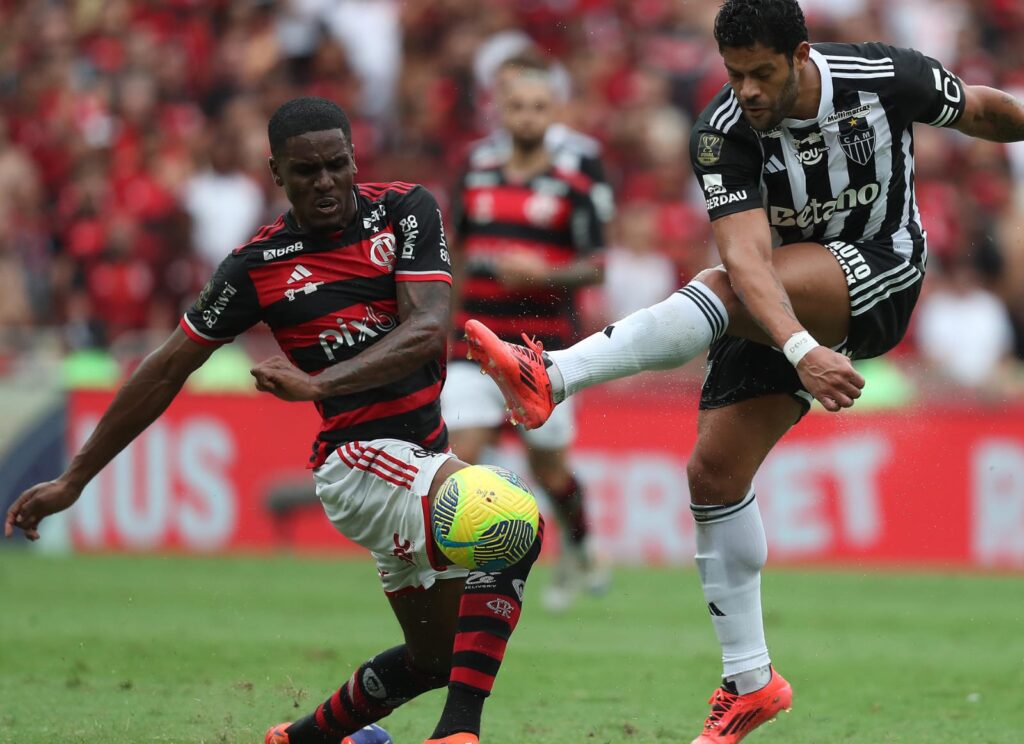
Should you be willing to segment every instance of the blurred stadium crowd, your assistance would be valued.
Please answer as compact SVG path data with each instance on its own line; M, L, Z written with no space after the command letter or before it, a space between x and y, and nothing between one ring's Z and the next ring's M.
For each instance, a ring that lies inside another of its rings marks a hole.
M601 141L618 211L609 229L607 284L586 298L589 328L660 299L715 258L706 212L688 165L688 125L726 78L710 32L716 0L150 0L27 0L0 4L0 376L36 375L39 359L97 350L126 365L165 336L218 261L286 207L267 175L266 121L276 105L298 94L317 94L336 100L352 117L360 179L423 182L446 205L469 143L493 129L495 116L489 88L497 65L511 55L534 54L550 59L565 92L564 121ZM1024 396L1024 147L989 144L921 126L917 131L917 191L931 245L931 276L910 337L896 355L900 367L926 375L934 391L971 389L990 401ZM1024 3L1012 0L802 0L815 40L883 40L934 55L971 84L995 84L1024 97Z

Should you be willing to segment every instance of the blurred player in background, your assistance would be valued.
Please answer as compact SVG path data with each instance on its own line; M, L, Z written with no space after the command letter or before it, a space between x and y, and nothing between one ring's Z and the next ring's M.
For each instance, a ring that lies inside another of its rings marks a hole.
M471 144L468 156L468 169L482 169L499 167L507 161L514 149L514 136L504 121L505 98L511 84L523 73L548 76L556 110L562 104L567 92L561 89L565 83L556 75L551 63L530 48L501 61L494 72L491 91L501 125L489 135ZM602 223L607 224L614 216L615 210L613 190L607 180L606 171L601 158L601 145L597 140L552 118L543 135L543 143L550 156L552 164L564 173L580 173L590 180L590 195Z
M646 370L677 367L710 348L696 443L688 467L700 579L723 654L724 680L711 699L712 710L695 744L733 744L792 703L791 686L772 668L764 637L759 582L768 548L752 485L753 476L775 443L805 414L814 398L832 413L854 405L865 382L850 361L882 355L902 339L921 288L927 259L926 237L914 194L913 123L955 128L971 136L999 142L1024 141L1024 106L1010 95L988 87L966 85L939 62L916 51L879 43L810 45L802 11L795 0L725 0L716 19L715 34L730 80L698 119L691 136L691 161L705 196L723 266L708 270L667 300L629 316L568 349L543 354L536 343L526 348L503 343L477 322L466 325L474 356L500 382L514 416L531 428L545 422L553 406L586 387Z
M546 133L552 128L556 105L555 93L546 69L522 69L503 80L501 98L503 131L510 139L510 150L493 150L491 159L476 158L455 192L457 329L470 317L484 319L504 338L518 340L521 330L551 345L562 346L574 340L576 320L574 293L580 287L600 282L603 275L599 252L603 247L602 222L592 195L593 181L579 170L562 170L545 144ZM568 448L576 434L572 406L561 406L551 419L535 431L521 430L532 474L550 497L563 530L563 553L542 599L550 610L566 609L582 583L593 593L605 591L609 574L588 533L583 488L567 465ZM452 450L468 462L479 463L484 449L496 442L506 414L501 391L466 358L467 348L462 338L456 338L449 370L449 384L442 394L442 410L451 434Z
M59 479L38 485L22 494L8 511L5 534L18 527L35 540L42 518L72 506L92 478L167 408L188 378L215 350L258 322L267 323L288 359L274 357L252 369L258 388L286 400L313 400L323 420L309 463L327 516L341 533L372 552L385 590L406 641L369 659L315 711L294 723L275 726L266 733L265 744L383 744L388 735L372 724L419 694L448 685L448 698L430 741L434 744L477 744L483 707L519 617L525 580L540 551L540 537L521 562L468 583L466 570L446 564L429 528L433 498L447 477L467 465L451 455L439 405L450 325L450 264L439 208L422 186L406 183L355 184L356 165L348 118L338 106L323 98L298 98L281 105L268 124L271 174L292 208L225 259L166 343L149 355L122 388L88 440Z

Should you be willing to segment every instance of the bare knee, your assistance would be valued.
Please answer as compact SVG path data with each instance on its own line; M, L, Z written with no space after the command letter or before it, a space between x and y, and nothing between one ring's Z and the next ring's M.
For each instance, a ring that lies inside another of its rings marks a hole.
M691 501L695 504L704 505L725 505L741 502L749 489L749 479L735 472L721 459L706 456L695 450L687 464L687 475Z
M708 287L721 301L730 315L734 314L742 305L732 286L729 276L724 266L720 265L700 272L694 279Z

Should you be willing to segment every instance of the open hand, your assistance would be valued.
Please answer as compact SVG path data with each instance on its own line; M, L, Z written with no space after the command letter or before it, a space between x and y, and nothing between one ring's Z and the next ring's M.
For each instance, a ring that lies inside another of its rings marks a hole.
M263 392L268 392L285 401L307 401L318 400L321 396L318 387L314 378L298 369L283 357L275 356L262 362L250 370L256 381L256 389Z
M15 528L21 529L30 541L39 539L38 524L46 517L68 508L77 500L81 493L80 489L72 487L59 479L38 484L22 493L8 510L4 526L4 537L11 537L14 533Z
M854 368L849 358L824 346L818 346L806 354L796 367L799 376L805 388L830 412L837 412L844 408L852 407L856 399L860 396L866 381Z

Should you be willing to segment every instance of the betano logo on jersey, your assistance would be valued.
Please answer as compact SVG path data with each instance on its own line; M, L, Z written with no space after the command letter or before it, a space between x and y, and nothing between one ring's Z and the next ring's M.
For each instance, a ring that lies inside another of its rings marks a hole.
M875 181L858 189L850 187L839 193L835 199L823 202L813 198L798 212L791 208L769 205L768 209L770 224L774 227L796 227L805 228L831 220L835 213L870 205L876 201L881 194L881 185Z

